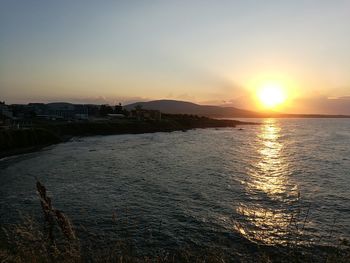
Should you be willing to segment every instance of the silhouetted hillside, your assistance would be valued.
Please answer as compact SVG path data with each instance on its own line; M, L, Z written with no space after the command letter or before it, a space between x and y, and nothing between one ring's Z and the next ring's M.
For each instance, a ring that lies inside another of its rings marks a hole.
M123 108L130 110L134 108L135 106L140 105L145 109L154 109L159 110L164 113L175 114L190 114L202 116L221 118L254 117L260 117L260 114L252 111L244 110L232 107L225 107L206 105L199 105L194 103L182 101L170 100L154 100L156 101L143 102L139 102L127 105Z
M172 100L156 100L152 101L144 102L139 102L123 106L128 110L134 109L136 105L141 105L145 109L150 109L159 110L163 113L176 114L190 114L209 117L218 118L264 118L268 117L277 118L349 118L349 115L333 115L311 114L289 114L274 112L275 111L261 113L247 110L244 110L233 107L214 106L208 105L201 105L189 102Z

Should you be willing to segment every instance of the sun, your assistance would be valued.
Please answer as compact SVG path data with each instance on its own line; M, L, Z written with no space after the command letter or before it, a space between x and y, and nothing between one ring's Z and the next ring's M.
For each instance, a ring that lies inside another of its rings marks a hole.
M282 104L286 101L287 97L285 90L281 84L273 83L266 83L268 84L264 84L258 89L257 94L258 99L263 106L267 108L274 108Z

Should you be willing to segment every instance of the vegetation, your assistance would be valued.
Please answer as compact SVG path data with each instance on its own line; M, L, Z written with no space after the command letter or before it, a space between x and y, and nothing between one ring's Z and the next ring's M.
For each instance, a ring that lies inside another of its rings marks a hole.
M173 251L164 251L155 255L137 255L132 248L132 241L127 238L115 241L105 240L102 247L94 245L94 240L87 242L83 239L79 239L74 227L67 216L61 211L55 209L46 189L41 183L37 182L37 189L43 213L42 225L27 217L21 224L13 225L12 227L2 228L4 238L0 241L0 262L32 263L39 262L189 262L259 262L263 263L274 262L318 262L335 263L350 262L350 245L348 241L342 240L338 247L322 247L299 245L298 236L299 227L291 228L291 233L295 236L286 246L267 246L255 244L254 249L238 251L229 254L219 249L201 249L189 248ZM291 219L291 226L295 224ZM305 220L300 224L305 224Z
M62 142L62 139L56 134L54 132L47 129L39 128L34 128L32 129L18 129L0 130L0 158L7 155L15 154L19 152L36 149L37 147L44 146L57 143Z
M171 115L167 114L161 121L151 120L119 119L115 120L91 121L72 122L60 121L35 121L34 128L20 129L14 129L0 130L0 158L6 156L37 149L37 148L65 141L74 136L112 135L115 134L130 134L160 132L183 131L190 129L197 128L226 127L234 127L239 124L248 124L242 122L231 120L220 120L203 117L199 117L194 115Z
M183 129L204 128L228 127L235 127L238 125L252 124L256 124L257 123L247 122L242 122L234 120L216 119L201 116L184 114L162 114L163 118L169 122L172 122Z

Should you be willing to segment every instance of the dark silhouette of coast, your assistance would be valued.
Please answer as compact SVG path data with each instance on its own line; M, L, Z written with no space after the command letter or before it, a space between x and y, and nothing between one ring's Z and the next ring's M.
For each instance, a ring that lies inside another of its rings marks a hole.
M67 141L73 137L79 137L99 135L134 134L161 132L186 131L191 129L202 128L212 128L235 127L238 125L245 125L258 124L251 122L243 122L235 120L222 120L183 114L163 114L162 120L146 120L124 119L97 121L65 122L40 121L34 124L29 128L16 129L14 128L0 130L0 158L35 151L47 146Z

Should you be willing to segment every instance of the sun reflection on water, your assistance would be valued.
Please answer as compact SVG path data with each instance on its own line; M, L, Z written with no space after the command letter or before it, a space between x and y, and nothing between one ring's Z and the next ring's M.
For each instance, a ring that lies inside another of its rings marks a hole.
M259 241L270 244L275 243L284 243L283 237L286 236L290 222L291 214L289 207L291 203L295 202L298 197L297 187L289 182L290 170L284 142L281 138L281 128L278 122L274 119L266 119L261 127L257 138L256 147L257 157L251 164L247 172L247 178L243 183L250 200L244 204L239 204L235 210L241 217L241 223L236 223L235 229L250 240Z

